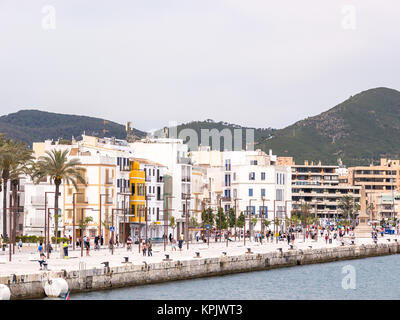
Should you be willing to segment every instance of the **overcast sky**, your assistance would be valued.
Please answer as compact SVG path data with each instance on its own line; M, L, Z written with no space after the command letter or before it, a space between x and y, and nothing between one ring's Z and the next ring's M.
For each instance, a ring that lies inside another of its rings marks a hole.
M332 107L358 92L382 86L400 90L400 0L323 1L319 0L129 0L125 1L77 0L0 0L0 115L24 109L38 109L46 111L93 116L124 123L131 120L138 129L146 130L167 125L169 121L184 122L211 118L248 126L281 128L303 118L317 114Z

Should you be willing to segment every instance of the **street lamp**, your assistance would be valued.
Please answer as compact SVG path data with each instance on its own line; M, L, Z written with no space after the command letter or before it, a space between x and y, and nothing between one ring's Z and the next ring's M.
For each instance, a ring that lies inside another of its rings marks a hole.
M80 194L80 195L84 195L84 193L73 193L73 250L75 250L76 235L75 232L75 195ZM82 242L81 245L82 247Z
M166 203L166 210L161 210L163 211L164 229L164 251L166 251L167 238L168 228L168 222L169 210L174 210L168 208L168 200L176 197L172 196L167 196L165 197ZM166 211L166 215L165 213Z
M117 193L117 195L119 195L123 196L124 200L123 201L123 210L124 214L123 219L123 247L125 247L126 236L125 232L126 226L126 210L127 212L126 203L126 197L128 197L131 195L128 193ZM129 208L129 205L128 206Z
M257 199L249 199L249 206L247 211L247 215L249 215L249 237L251 243L250 225L251 217L250 219L251 215L251 214L249 214L249 210L252 214L252 212L251 202ZM246 218L245 216L244 225L244 245L246 245Z

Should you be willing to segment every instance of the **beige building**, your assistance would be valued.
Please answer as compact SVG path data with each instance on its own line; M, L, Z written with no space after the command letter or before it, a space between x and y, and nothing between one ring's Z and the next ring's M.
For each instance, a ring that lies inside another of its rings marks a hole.
M322 220L331 219L335 219L341 212L339 205L341 200L345 196L350 196L354 198L356 202L360 202L360 193L361 187L339 182L339 177L344 169L338 166L323 165L321 162L317 163L305 161L303 165L296 165L293 161L292 168L292 205L294 210L299 210L302 204L306 203L309 204L311 214L317 214ZM288 163L288 160L284 160ZM280 161L278 157L278 162Z

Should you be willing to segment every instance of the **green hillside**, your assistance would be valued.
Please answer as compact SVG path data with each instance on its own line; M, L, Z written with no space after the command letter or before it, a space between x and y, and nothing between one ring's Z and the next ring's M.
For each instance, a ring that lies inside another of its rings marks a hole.
M345 165L367 164L376 161L381 157L400 158L400 92L392 89L384 88L376 88L359 93L333 108L319 115L299 121L292 125L280 130L276 130L272 138L259 140L258 147L266 151L271 148L274 154L281 156L293 156L298 164L306 160L320 160L324 163L335 164L340 157Z
M108 121L105 125L103 119L84 116L69 115L53 113L36 110L21 110L21 111L0 117L0 133L5 133L8 138L22 141L30 145L34 142L39 142L48 139L69 139L73 136L78 139L84 132L88 135L103 137L103 129L109 130L105 136L113 136L119 139L125 139L126 135L125 126L114 122ZM135 129L134 134L138 137L146 136L144 132Z

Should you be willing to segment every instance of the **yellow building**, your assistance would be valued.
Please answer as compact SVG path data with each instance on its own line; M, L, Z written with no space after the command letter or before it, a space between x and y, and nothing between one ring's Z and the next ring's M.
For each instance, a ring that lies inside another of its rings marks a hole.
M139 220L142 226L145 222L145 192L146 194L145 185L145 171L140 169L140 162L134 160L130 162L130 172L129 176L130 184L130 215L129 220L130 224L133 224L134 234L134 238L138 237L139 233ZM141 228L143 233L144 229L145 228Z

